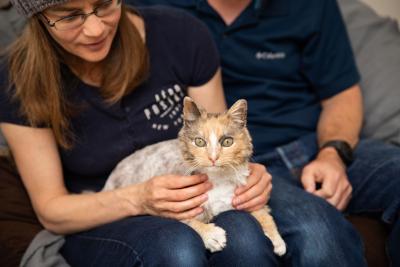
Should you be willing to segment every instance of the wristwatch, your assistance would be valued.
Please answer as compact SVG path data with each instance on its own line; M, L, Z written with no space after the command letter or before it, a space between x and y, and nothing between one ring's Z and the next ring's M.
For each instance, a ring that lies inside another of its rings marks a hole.
M332 140L325 143L320 147L320 151L325 148L329 147L333 147L337 152L339 156L345 165L348 166L353 162L353 150L349 143L343 140Z

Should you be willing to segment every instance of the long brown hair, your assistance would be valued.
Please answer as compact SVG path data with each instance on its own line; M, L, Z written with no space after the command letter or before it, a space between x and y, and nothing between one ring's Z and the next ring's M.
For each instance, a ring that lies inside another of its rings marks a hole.
M9 50L9 72L10 86L15 88L13 96L15 100L20 102L21 106L20 112L27 118L31 126L46 126L51 127L58 144L64 148L70 148L73 142L72 134L69 127L69 122L72 111L71 105L66 98L63 91L60 63L71 56L54 41L39 18L35 16L29 20L26 29ZM145 79L148 72L149 62L147 50L138 30L132 24L127 15L127 9L122 3L122 10L117 32L110 51L103 63L103 73L107 74L102 77L100 93L109 104L114 103L133 90Z

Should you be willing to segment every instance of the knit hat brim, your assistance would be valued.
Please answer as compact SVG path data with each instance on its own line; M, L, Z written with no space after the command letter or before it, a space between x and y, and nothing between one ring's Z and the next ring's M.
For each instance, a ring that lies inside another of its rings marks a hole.
M10 1L20 14L28 18L31 17L36 14L39 13L48 8L57 5L62 4L69 1L70 0L10 0Z

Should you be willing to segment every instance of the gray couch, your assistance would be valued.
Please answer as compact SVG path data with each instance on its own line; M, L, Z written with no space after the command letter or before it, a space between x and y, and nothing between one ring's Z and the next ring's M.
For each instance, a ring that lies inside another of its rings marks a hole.
M365 110L365 119L362 133L364 137L377 138L400 146L400 34L398 24L392 20L380 17L367 6L358 0L338 0L347 26L358 66L362 76L361 86L363 91ZM349 219L361 233L364 239L367 259L370 267L381 267L388 266L384 245L388 231L386 226L379 222L376 218L368 217L350 216ZM24 22L13 10L9 9L0 11L0 48L8 43L18 35L22 28ZM5 146L4 140L0 134L0 148ZM6 251L4 255L10 255Z

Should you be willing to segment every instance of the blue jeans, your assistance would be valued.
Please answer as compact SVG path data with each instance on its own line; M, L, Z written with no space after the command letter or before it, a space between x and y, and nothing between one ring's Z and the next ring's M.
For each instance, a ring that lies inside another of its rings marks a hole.
M61 252L64 257L70 265L75 267L84 266L106 266L115 267L124 266L128 267L139 266L186 267L209 266L272 266L276 264L277 260L273 255L271 242L264 235L259 223L249 213L238 211L230 211L219 214L213 221L227 231L227 245L221 252L213 253L207 252L199 235L187 225L175 220L152 216L138 216L125 219L96 228L92 230L68 236Z
M314 158L318 150L315 135L309 135L294 142L278 148L273 152L256 157L255 160L265 164L273 177L273 189L269 204L279 229L287 245L288 250L285 256L279 260L272 252L272 244L263 234L259 226L251 216L245 212L231 211L223 213L216 217L215 222L227 231L228 246L221 252L211 254L206 251L201 239L192 229L178 221L149 216L140 216L122 220L85 232L68 236L61 253L72 266L271 266L338 267L357 267L366 266L362 242L357 232L341 213L324 200L305 192L299 180L299 176L304 165ZM400 246L400 149L377 141L362 140L355 151L355 160L348 170L348 176L353 187L353 197L345 213L380 213L383 222L393 225L387 248L393 267L400 266L400 257L397 250Z
M256 157L255 160L266 165L273 178L273 189L269 204L280 231L288 247L288 251L283 260L284 265L313 267L314 266L367 266L363 254L363 245L357 232L341 213L324 200L304 191L299 179L302 168L315 157L318 147L315 135L309 135L287 145L277 148L274 152ZM348 169L348 176L353 188L352 200L344 213L349 214L379 214L383 222L393 225L387 244L387 250L393 267L400 266L400 222L399 218L400 210L400 148L373 140L361 140L355 151L355 160Z

